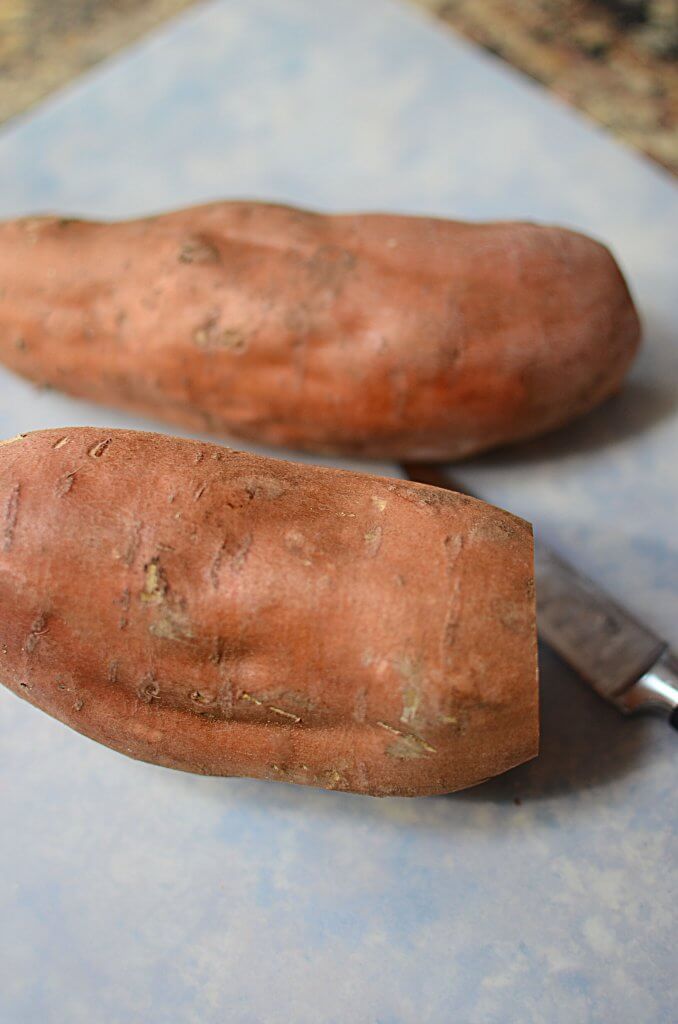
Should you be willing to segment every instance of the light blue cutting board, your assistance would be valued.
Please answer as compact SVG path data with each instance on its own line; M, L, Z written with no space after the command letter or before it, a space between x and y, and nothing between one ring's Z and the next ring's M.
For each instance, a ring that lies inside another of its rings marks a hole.
M3 1024L374 1024L673 1023L675 1014L678 741L663 723L622 721L548 656L543 663L543 753L539 761L462 796L414 801L368 799L247 781L194 778L126 760L85 740L3 691L0 698L0 1017ZM555 437L465 468L463 479L518 512L674 641L678 643L678 318L678 195L667 178L528 82L411 11L387 0L227 0L198 7L9 127L0 138L0 215L49 210L116 217L227 196L272 198L332 209L376 208L467 217L531 217L576 226L610 242L628 273L646 321L648 342L624 397ZM34 389L4 373L0 375L0 435L64 424L154 425Z

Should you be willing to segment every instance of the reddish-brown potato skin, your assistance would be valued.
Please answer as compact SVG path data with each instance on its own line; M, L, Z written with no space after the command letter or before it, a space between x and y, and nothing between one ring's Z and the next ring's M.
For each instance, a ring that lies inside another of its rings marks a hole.
M470 224L436 219L373 214L331 216L253 202L223 202L130 222L104 224L50 217L24 219L0 225L0 359L19 374L76 395L138 411L185 426L298 449L404 459L451 459L537 435L588 411L619 388L639 343L639 322L622 275L606 247L566 229L522 223Z
M198 773L275 779L375 795L422 795L448 792L479 782L536 755L538 738L537 678L531 528L512 515L467 497L412 483L267 459L206 444L135 432L69 428L30 434L0 446L0 640L2 681L20 696L80 732L132 757Z

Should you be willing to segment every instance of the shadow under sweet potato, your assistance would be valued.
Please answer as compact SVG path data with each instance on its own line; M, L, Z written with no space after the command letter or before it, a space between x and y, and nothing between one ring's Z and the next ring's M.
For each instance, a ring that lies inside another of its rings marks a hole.
M670 379L665 383L646 379L630 380L621 391L591 412L577 420L541 437L477 456L472 464L485 467L526 466L545 463L614 446L653 428L678 410L678 390Z
M624 775L632 769L648 749L651 739L650 732L662 725L643 718L626 718L596 695L544 644L540 649L541 697L541 736L539 757L474 788L450 795L449 799L496 802L516 802L570 795L576 791L596 788Z

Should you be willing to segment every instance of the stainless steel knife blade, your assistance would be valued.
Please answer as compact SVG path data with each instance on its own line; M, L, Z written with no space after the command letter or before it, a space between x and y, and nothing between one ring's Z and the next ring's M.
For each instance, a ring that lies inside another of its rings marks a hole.
M535 574L538 632L541 638L602 697L627 714L645 711L654 711L668 715L672 725L678 729L678 658L664 641L627 611L599 586L564 560L537 537L535 543ZM436 465L404 463L401 467L411 480L465 493L470 493L455 483L445 470Z

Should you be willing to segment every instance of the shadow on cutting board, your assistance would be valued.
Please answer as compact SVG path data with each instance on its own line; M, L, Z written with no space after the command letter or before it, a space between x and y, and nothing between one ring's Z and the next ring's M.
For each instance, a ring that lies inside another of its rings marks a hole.
M579 419L537 439L513 445L504 449L474 457L474 464L482 466L523 466L542 463L550 463L560 458L587 453L622 443L649 430L678 411L678 389L667 383L639 379L629 381L619 393L606 401L603 405Z
M664 724L651 722L644 718L627 719L593 692L545 646L541 646L539 654L541 679L541 730L540 753L537 758L477 787L452 795L447 799L497 802L524 801L570 795L579 790L588 790L605 784L628 773L648 749L652 738L648 733Z

